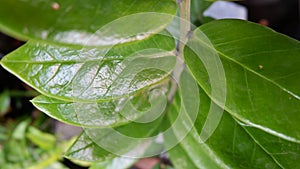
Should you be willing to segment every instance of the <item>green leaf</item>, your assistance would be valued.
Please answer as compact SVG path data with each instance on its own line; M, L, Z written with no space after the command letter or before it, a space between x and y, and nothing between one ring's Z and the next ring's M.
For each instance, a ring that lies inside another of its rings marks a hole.
M156 14L161 13L175 15L177 7L174 0L161 0L157 1L149 0L140 1L124 0L112 0L108 1L104 0L91 0L87 1L73 0L59 0L55 1L49 0L33 0L27 1L19 0L1 1L0 12L0 30L12 36L25 40L32 39L73 44L98 45L116 41L131 41L135 38L130 37L131 33L142 35L152 34L160 31L171 21L172 17L166 15ZM129 15L138 13L137 17L131 16L130 19L126 18L120 20L119 18ZM100 27L104 33L97 34ZM143 23L138 29L137 23ZM109 29L112 32L104 32ZM110 26L103 27L108 24Z
M185 150L181 147L180 143L168 151L168 154L172 162L172 163L176 169L193 169L197 168L191 158L187 155ZM169 137L164 137L164 144L168 147L169 142L171 142L171 139L177 139L174 134L175 133L172 133L172 137L168 136ZM171 113L175 111L177 111L173 108L175 107L171 107L169 111ZM168 123L170 121L165 121L165 123ZM177 95L176 97L178 97ZM167 118L166 120L168 120Z
M105 161L113 158L115 155L107 151L100 147L89 138L90 137L83 132L78 136L78 137L71 147L69 148L65 154L65 157L72 159L84 161L96 162L99 161Z
M28 153L24 144L19 142L21 141L19 140L12 139L3 145L3 150L7 163L9 163L23 165L24 162L28 159L29 159Z
M10 107L10 97L9 92L5 90L4 92L0 93L0 116L4 115L9 109Z
M71 47L58 45L58 46L31 41L2 59L2 66L6 69L43 94L50 97L68 101L93 101L117 99L117 98L137 91L155 84L163 80L171 71L175 64L176 58L173 53L175 45L172 38L162 35L155 35L148 39L115 46L110 49L106 47L100 48L93 48Z
M117 157L107 161L100 163L94 163L88 168L91 169L126 169L132 166L137 160L138 159L132 158L121 157Z
M41 169L68 169L66 166L59 162L55 162L46 167L42 167ZM29 169L39 169L35 166L33 166Z
M249 134L264 150L265 151L282 167L280 168L299 168L300 166L298 162L300 159L300 144L298 143L291 142L284 139L279 138L270 134L268 134L258 129L254 128L250 126L244 125L245 130L249 133Z
M197 168L194 163L190 158L187 154L186 156L186 151L179 145L177 145L169 151L168 152L169 155L173 165L174 165L176 169L186 169L188 168L193 169Z
M81 135L77 139L65 154L66 157L72 159L85 161L96 162L111 160L114 157L123 155L129 152L134 153L131 155L138 156L143 155L146 151L139 151L146 149L150 144L141 144L148 141L143 141L143 138L149 137L157 134L159 124L161 123L164 116L160 116L160 117L149 123L141 123L133 122L126 125L121 126L114 128L85 128Z
M207 18L203 16L203 14L205 11L205 10L209 8L214 1L202 0L191 0L191 20L193 23L198 22L203 23L205 18Z
M9 135L8 137L8 132L7 128L3 127L5 126L0 126L0 142L2 142L8 139Z
M49 149L46 153L39 155L42 156L38 161L30 162L30 166L26 167L29 169L66 169L66 167L60 163L58 162L61 158L62 152L60 149L52 149L52 151L50 150Z
M199 113L193 129L191 131L181 142L170 151L171 160L174 162L175 168L182 169L187 168L234 168L238 169L261 168L280 168L276 162L258 144L247 133L240 124L235 121L229 113L225 112L218 126L212 135L207 141L203 142L201 135L202 132L207 132L202 130L205 123L207 123L207 118L210 107L211 101L204 91L200 90L200 101ZM171 106L168 115L170 123L173 124L176 119L181 108L180 105L180 98L178 94L176 94L174 103ZM171 140L176 138L177 134L185 130L184 127L173 130L174 136L166 138L166 145Z
M25 138L26 130L30 122L29 120L25 120L21 122L17 125L12 134L12 138L15 139L20 140L24 140Z
M212 82L213 77L208 76L207 70L214 70L219 71L224 68L226 79L226 87L227 92L225 109L238 120L247 125L257 128L280 138L294 142L300 143L300 111L300 92L299 81L300 75L299 71L300 63L300 44L299 42L284 35L277 33L270 29L250 22L238 20L219 20L204 25L195 31L188 45L194 52L187 48L185 51L185 59L189 68L199 84L205 91L216 103L220 105L225 96L220 97L212 96L211 89L211 85L219 83L225 83L221 80ZM212 65L206 70L205 62L202 62L203 58L217 58L218 56L221 60L222 66L214 67ZM195 53L202 54L197 56Z
M42 95L37 97L32 100L33 105L46 114L53 118L68 124L77 126L86 127L114 126L114 127L128 123L139 118L142 118L144 114L148 114L152 115L152 116L161 112L154 110L163 110L167 100L164 96L165 96L167 90L163 87L158 88L153 88L149 90L137 93L133 96L129 97L124 97L117 100L112 101L94 102L89 103L73 102L68 102L48 97ZM156 111L153 114L152 111Z
M28 128L28 132L26 133L26 137L36 145L42 149L47 150L52 150L55 146L56 139L55 136L52 135L47 133L42 132L39 130L31 126Z
M6 165L6 163L4 151L0 151L0 164L2 164L2 167Z

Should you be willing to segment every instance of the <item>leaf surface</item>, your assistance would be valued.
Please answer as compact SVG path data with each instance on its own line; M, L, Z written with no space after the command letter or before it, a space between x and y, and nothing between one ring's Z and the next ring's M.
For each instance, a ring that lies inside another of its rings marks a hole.
M162 35L156 35L147 39L115 46L111 48L87 48L45 44L31 41L15 51L3 58L1 63L3 67L46 96L67 101L90 101L109 100L124 96L155 84L165 79L172 70L175 64L176 59L173 52L175 46L172 38Z
M134 122L129 124L114 128L86 128L69 149L66 153L66 157L73 159L87 161L96 162L100 162L109 161L118 156L124 155L129 157L131 152L135 155L142 155L146 153L146 149L150 146L149 142L144 142L142 138L151 136L157 134L157 130L158 126L161 122L162 118L159 118L153 122L145 124L137 123ZM127 137L120 137L119 133L127 136ZM135 138L132 140L129 138ZM123 138L128 138L124 140Z
M68 150L65 154L66 157L69 158L77 160L88 161L94 162L99 161L105 161L113 158L116 156L112 154L105 150L100 147L89 138L90 137L83 132L78 136L78 137L71 147Z
M126 169L132 166L138 160L134 158L119 157L117 157L110 160L103 162L98 163L94 163L88 168L91 169L122 169Z
M91 0L87 1L73 0L59 0L55 1L49 0L30 0L26 1L20 0L16 0L6 1L2 0L0 8L0 30L20 39L25 40L33 39L59 43L93 45L102 45L117 41L118 43L131 41L137 38L146 37L150 34L156 33L162 30L172 19L171 15L175 15L177 7L174 0L147 0L143 1L121 0L112 0L108 1L104 0ZM118 19L133 14L139 14L128 18ZM171 14L169 15L163 15L158 13ZM102 30L100 34L97 30ZM136 23L142 23L138 26ZM110 30L112 32L104 32ZM134 39L131 35L135 35Z
M257 144L259 144L264 150L266 152L276 161L281 168L299 168L300 166L298 162L300 159L300 144L298 143L291 142L284 139L279 138L275 136L264 132L258 129L245 125L247 126L243 126L245 129Z
M80 102L69 102L48 97L42 95L35 98L31 101L33 105L46 114L51 117L65 123L72 125L83 127L95 127L114 126L114 127L125 124L142 117L146 114L153 115L161 113L156 111L154 114L152 112L157 109L159 110L164 109L166 104L166 100L164 97L167 91L165 87L157 87L148 90L139 92L134 95L129 97L125 97L115 100L111 101L95 102L88 102L84 103Z
M219 20L202 26L194 32L194 34L188 45L195 51L186 48L185 53L185 59L189 68L201 87L205 90L216 103L220 105L220 100L226 96L219 97L211 96L211 85L225 82L219 81L212 82L213 77L208 76L207 69L202 59L211 57L216 53L220 59L222 66L215 67L211 66L208 69L220 70L224 69L226 80L226 87L227 92L225 109L236 118L243 123L262 130L283 139L299 143L300 139L299 121L300 119L300 90L299 83L300 73L299 69L300 65L300 44L299 42L284 35L277 33L270 29L250 22L238 20ZM203 52L201 56L194 54Z
M203 142L201 135L203 127L207 119L211 101L204 91L200 90L200 100L199 115L196 120L194 127L188 135L175 147L170 152L170 156L175 165L175 168L182 169L186 168L188 166L194 168L207 168L218 169L216 168L225 169L234 168L239 169L258 168L281 168L271 157L268 153L267 153L248 134L239 123L236 122L229 113L225 112L218 126L212 135L207 141ZM177 93L174 103L172 104L168 114L169 120L171 124L176 120L180 107L180 98ZM176 134L186 129L182 128L173 131L174 133L173 137L166 138L166 144L168 144L168 140L172 139L176 139Z

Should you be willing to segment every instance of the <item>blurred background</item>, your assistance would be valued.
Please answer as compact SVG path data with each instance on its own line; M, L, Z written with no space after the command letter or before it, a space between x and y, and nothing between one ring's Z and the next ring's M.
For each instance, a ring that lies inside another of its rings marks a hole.
M240 4L246 7L248 11L248 20L264 24L272 28L277 31L297 39L300 40L300 10L299 12L300 4L300 0L243 0L238 2Z

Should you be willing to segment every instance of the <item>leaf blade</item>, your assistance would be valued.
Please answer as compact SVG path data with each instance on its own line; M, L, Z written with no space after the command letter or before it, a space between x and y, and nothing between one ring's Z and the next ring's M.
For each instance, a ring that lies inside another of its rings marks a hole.
M55 99L42 95L35 98L31 101L36 108L45 113L49 116L64 123L77 126L90 128L107 127L115 127L129 123L133 120L137 120L142 118L146 115L152 112L157 109L164 109L160 107L165 104L165 100L163 96L166 94L167 90L164 86L159 86L151 89L139 92L131 96L123 97L119 99L111 101L91 102L87 102L83 103L79 102L68 102L61 100ZM154 112L157 114L160 112Z
M298 120L300 119L299 108L300 104L298 99L299 91L298 83L295 77L299 76L297 69L299 64L298 60L300 47L299 42L277 33L267 28L251 23L245 21L231 20L220 20L205 25L201 27L195 32L195 36L202 45L206 45L207 49L212 51L218 54L225 70L227 87L227 93L225 109L238 119L244 123L253 126L278 137L295 142L299 142L299 137ZM204 66L194 53L189 52L186 48L185 59L189 68L203 89L210 95L210 89L209 79ZM199 38L205 38L210 40L211 45L204 41ZM211 97L215 102L219 103L219 98ZM291 73L294 79L289 78Z
M174 46L174 42L172 38L161 35L157 35L148 39L126 44L118 45L112 48L89 48L61 46L33 42L29 42L24 46L3 58L0 64L6 69L43 94L47 96L67 101L74 101L108 100L132 93L155 84L163 80L171 71L175 62L175 57L173 53Z
M71 44L78 44L93 45L103 43L106 37L109 38L114 37L111 33L101 37L95 34L99 29L122 17L143 12L154 13L154 12L174 15L176 12L176 4L173 0L153 1L148 0L144 2L127 0L123 1L113 0L108 2L104 0L98 1L93 0L88 2L67 0L54 2L49 0L43 1L28 1L15 0L2 2L0 9L0 14L1 18L0 25L1 30L11 35L24 40L32 39ZM143 17L149 24L144 24L144 28L140 27L140 30L134 32L140 35L140 33L151 34L159 32L170 21L171 17L165 17L165 20L160 20L158 16L154 16L147 18L143 15L136 20L142 21ZM123 28L127 27L125 31L113 27L117 24L112 24L110 27L116 30L114 34L119 36L120 39L125 38L129 39L127 31L131 31L130 24L126 25L127 22L119 21ZM92 42L91 38L97 39L98 43ZM124 19L129 22L134 23L134 20ZM10 12L10 16L6 14Z
M183 150L183 154L177 155L177 157L171 154L171 159L177 161L183 158L189 159L192 163L187 165L194 165L194 168L244 168L276 168L280 168L277 164L245 131L226 111L224 113L219 125L210 138L204 143L201 140L201 132L207 117L211 99L201 90L200 93L201 101L199 111L199 115L195 123L195 127L191 131L175 148ZM168 115L171 125L174 121L179 111L176 107L179 107L178 102L180 103L180 98L177 94L175 99L179 101L174 102ZM173 131L175 134L174 136L176 140L176 132L181 132L179 131Z

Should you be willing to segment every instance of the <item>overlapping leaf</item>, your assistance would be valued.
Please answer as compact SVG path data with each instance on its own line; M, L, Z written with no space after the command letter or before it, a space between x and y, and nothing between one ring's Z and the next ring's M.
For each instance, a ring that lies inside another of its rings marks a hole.
M88 168L91 169L112 169L110 168L117 169L126 169L132 166L138 160L134 158L118 157L114 158L114 159L99 163L94 163Z
M233 117L229 113L225 112L217 128L211 137L204 143L201 137L202 128L207 118L208 112L210 105L210 100L206 94L201 89L200 94L200 101L201 99L199 115L194 127L187 137L183 140L175 147L170 152L170 157L174 162L175 168L182 169L186 168L188 166L194 168L235 168L239 169L246 168L244 169L253 168L280 168L282 167L272 155L265 151L265 148L256 142L256 137L249 136L240 123L237 123ZM175 100L169 111L168 116L171 124L176 119L180 108L180 99L179 95L176 95ZM174 134L173 138L169 137L165 138L168 145L168 139L176 139L176 133L186 129L173 130ZM274 143L278 138L274 138L269 141ZM293 161L294 156L291 156L287 161ZM267 133L263 132L262 135L271 136ZM282 165L287 168L290 168L290 165ZM294 160L293 165L299 165ZM297 148L297 145L292 147L290 149ZM289 149L280 150L284 152ZM278 146L283 146L285 145L278 144ZM272 145L277 147L277 144Z
M85 161L105 161L111 159L115 157L116 156L112 154L105 150L100 147L90 139L88 135L87 136L84 132L82 133L81 133L73 144L66 153L65 156L68 158L80 160Z
M156 35L148 39L115 46L111 48L91 48L71 47L39 43L31 41L17 50L8 55L2 59L1 65L31 86L43 94L47 96L67 101L108 100L114 99L134 92L157 83L166 77L172 70L176 59L173 53L174 46L174 39L162 35Z
M33 39L72 44L96 45L111 44L116 41L121 42L126 42L147 37L149 34L153 34L160 31L171 21L172 17L166 15L154 14L159 13L176 15L176 2L173 0L162 0L158 1L148 0L143 1L119 0L91 0L87 1L73 0L59 0L55 1L49 0L11 0L9 1L1 0L0 13L0 30L5 32L13 36L24 40ZM119 19L132 14L138 14L129 18ZM98 34L96 33L100 29L105 30ZM138 27L137 23L143 24ZM107 28L104 27L110 24Z
M161 109L159 110L164 110L166 99L164 99L167 89L163 87L154 88L144 91L139 92L134 95L130 97L123 97L119 99L111 101L95 102L69 102L44 96L42 95L37 97L32 100L34 106L51 117L58 120L68 124L84 127L95 127L116 126L124 124L143 117L143 115L147 113L151 113L150 110Z
M143 155L147 149L151 144L148 143L144 144L145 140L141 139L143 138L150 137L157 134L157 130L160 123L161 123L164 116L161 117L152 122L148 123L137 123L133 122L116 128L86 128L85 130L77 139L67 152L66 155L69 158L80 160L97 162L102 161L102 162L106 161L111 160L115 157L122 155L130 156L130 152L133 152L137 157ZM127 135L124 137L119 137L119 134ZM113 148L113 151L108 149ZM136 151L136 154L132 151ZM127 139L121 139L126 138Z
M223 66L226 75L227 93L225 109L232 115L243 123L259 129L286 140L299 143L300 139L299 120L300 122L300 103L299 99L300 93L299 81L300 75L300 43L297 41L275 32L265 27L244 21L236 20L220 20L204 25L196 30L189 43L194 52L188 49L185 50L185 60L192 73L206 93L211 94L211 79L213 78L208 76L206 68L200 58L203 57L210 57L209 55L198 57L195 53L202 53L197 48L201 48L203 56L211 51L218 54ZM213 97L211 98L219 104L220 98ZM215 67L216 70L221 70L222 67Z

